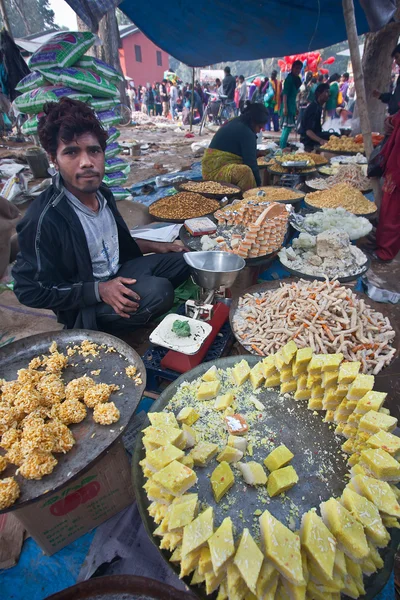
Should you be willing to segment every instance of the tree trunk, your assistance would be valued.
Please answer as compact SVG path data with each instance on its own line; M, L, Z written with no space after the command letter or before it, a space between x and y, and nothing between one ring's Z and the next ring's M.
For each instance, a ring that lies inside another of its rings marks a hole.
M13 4L15 7L24 25L26 31L25 35L29 35L32 34L31 24L30 23L26 16L26 9L22 1L21 4L15 0L14 0Z
M78 31L86 32L91 32L91 28L77 15L75 16L77 17ZM97 58L97 52L98 46L93 46L88 50L87 50L86 54L95 58Z
M12 39L13 36L7 13L7 11L4 0L0 0L0 12L4 27L8 32Z
M106 13L99 23L99 36L102 42L102 46L98 48L99 56L103 61L109 64L119 71L122 75L122 72L119 55L119 48L122 46L119 34L118 25L114 8ZM121 96L121 102L126 105L127 103L125 80L118 85Z
M372 131L382 132L387 108L387 105L377 99L373 98L372 93L374 89L384 92L389 91L391 71L393 61L391 54L398 41L400 34L400 22L395 22L387 25L376 33L367 33L362 64L363 66L368 109L369 112ZM397 14L399 17L400 9L400 0L396 1L398 6Z

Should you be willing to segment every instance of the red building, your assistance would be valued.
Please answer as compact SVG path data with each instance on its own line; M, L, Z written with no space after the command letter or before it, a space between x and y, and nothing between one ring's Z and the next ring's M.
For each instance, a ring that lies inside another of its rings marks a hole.
M158 47L152 42L134 25L126 25L119 28L121 38L123 47L120 51L120 57L121 67L125 76L132 78L136 87L139 85L145 85L149 83L159 82L163 79L164 73L169 67L169 55Z

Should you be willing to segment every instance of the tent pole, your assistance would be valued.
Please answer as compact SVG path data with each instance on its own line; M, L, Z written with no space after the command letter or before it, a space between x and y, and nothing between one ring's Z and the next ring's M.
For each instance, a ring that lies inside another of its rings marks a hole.
M368 159L372 153L373 147L371 129L365 90L364 77L359 48L359 44L356 23L353 0L342 0L342 4L350 52L351 60L353 68L354 80L357 97L357 105L360 117L360 121L366 155Z
M193 125L194 111L194 92L195 72L195 68L193 68L192 71L192 86L191 103L191 107L190 126L190 132L192 132Z

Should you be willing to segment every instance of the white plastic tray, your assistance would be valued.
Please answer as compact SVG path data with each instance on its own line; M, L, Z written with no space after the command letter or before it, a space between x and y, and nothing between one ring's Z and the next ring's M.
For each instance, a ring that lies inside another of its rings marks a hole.
M151 343L188 355L194 355L200 350L212 330L212 326L205 322L179 315L169 313L151 334L149 339ZM177 320L189 322L191 333L190 337L178 337L172 330L173 323Z

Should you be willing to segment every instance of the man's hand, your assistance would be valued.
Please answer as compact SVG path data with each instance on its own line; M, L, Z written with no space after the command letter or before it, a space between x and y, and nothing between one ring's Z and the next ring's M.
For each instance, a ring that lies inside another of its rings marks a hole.
M181 243L177 241L174 242L170 243L160 243L160 248L158 251L159 253L180 252L187 252L190 250Z
M136 312L139 307L138 301L140 300L139 295L123 284L131 285L137 282L135 279L121 277L117 277L109 281L99 283L99 294L103 302L111 306L118 315L124 318L129 318L131 313ZM138 302L135 302L128 298L132 298Z
M381 95L381 92L375 89L374 91L373 89L372 95L374 98L379 99Z

